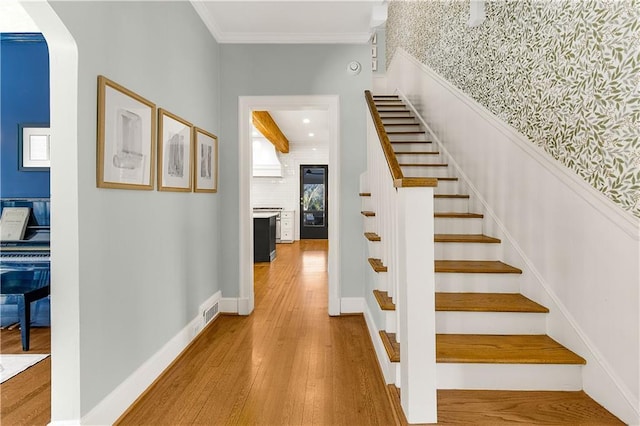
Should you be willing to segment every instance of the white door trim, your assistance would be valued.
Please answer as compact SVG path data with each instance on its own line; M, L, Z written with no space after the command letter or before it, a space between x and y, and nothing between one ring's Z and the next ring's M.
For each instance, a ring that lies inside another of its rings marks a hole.
M251 112L255 110L286 110L319 109L328 111L329 125L329 191L332 200L329 204L329 238L331 242L328 255L328 313L333 316L340 315L339 225L340 175L339 140L339 98L336 94L327 96L240 96L239 101L239 218L240 223L239 236L239 275L240 281L238 311L239 315L248 315L254 310L253 269L253 229L251 187L252 171Z

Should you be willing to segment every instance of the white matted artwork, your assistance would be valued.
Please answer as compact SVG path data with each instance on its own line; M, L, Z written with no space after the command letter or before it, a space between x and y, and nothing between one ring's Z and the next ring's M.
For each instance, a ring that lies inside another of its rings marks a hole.
M217 162L218 154L218 138L213 134L202 129L196 127L194 131L195 135L194 164L195 162L194 173L194 192L208 192L213 193L217 192L218 166Z
M159 113L158 166L158 189L161 191L177 191L192 192L192 166L193 126L187 121L164 109L160 108Z
M19 127L19 146L20 156L19 170L26 171L41 171L49 169L50 165L50 133L49 124L21 124Z
M154 104L131 91L103 76L98 76L98 139L97 162L97 187L109 188L153 190L154 186L153 176L155 164L156 108Z

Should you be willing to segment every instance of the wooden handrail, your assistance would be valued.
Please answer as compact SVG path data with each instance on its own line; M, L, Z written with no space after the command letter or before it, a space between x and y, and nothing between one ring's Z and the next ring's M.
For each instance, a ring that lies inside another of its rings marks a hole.
M394 187L437 187L437 179L433 178L423 178L415 177L405 178L402 171L388 136L381 118L379 114L372 95L370 91L366 89L365 96L382 148L394 183Z

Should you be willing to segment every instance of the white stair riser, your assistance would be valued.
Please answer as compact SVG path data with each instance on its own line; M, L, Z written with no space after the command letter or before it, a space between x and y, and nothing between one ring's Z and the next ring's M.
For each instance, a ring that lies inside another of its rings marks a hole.
M514 274L484 274L474 273L470 274L456 273L435 273L435 289L439 292L470 292L519 293L519 279L520 275Z
M434 190L434 194L452 194L459 193L458 190L459 185L458 181L439 180L438 185Z
M380 272L376 273L375 270L373 273L375 274L377 278L377 282L376 289L382 291L387 291L388 287L388 283L389 277L387 272Z
M377 226L377 222L375 217L371 217L363 216L364 232L375 232Z
M526 390L541 390L576 391L582 389L581 365L533 364L483 364L449 363L437 363L437 389L444 389Z
M395 123L394 125L390 125L385 123L385 130L388 134L388 132L399 131L418 131L422 130L421 126L418 124L419 125L411 124L405 124Z
M446 234L481 234L483 229L483 218L447 218L435 217L435 233Z
M435 163L442 163L443 161L440 154L400 154L396 151L396 157L399 163L413 163L411 164L420 163L432 164ZM424 151L433 152L437 152L431 150L431 145ZM398 151L404 152L404 150L398 149Z
M401 166L401 169L405 177L452 177L450 167L434 166L427 166L411 167Z
M449 243L435 242L435 258L439 260L494 260L499 258L500 248L500 244L470 243Z
M392 146L395 151L410 152L423 151L435 151L436 149L433 143L417 142L399 142L393 143L392 141Z
M434 212L452 212L469 213L469 198L434 198Z
M438 311L436 314L436 332L443 334L489 334L494 335L517 334L546 334L546 313L540 313L494 312L468 312L446 311Z
M428 141L429 139L425 133L409 134L393 134L388 131L387 134L389 138L390 142L397 141Z
M385 331L389 332L390 333L396 333L397 331L396 316L395 311L384 311L385 313Z
M391 124L408 124L419 123L414 119L416 118L408 117L404 117L400 116L398 117L390 118L386 118L382 119L384 125Z
M409 111L406 107L406 106L401 103L385 102L387 103L376 104L377 109L379 110L383 110L383 112L379 112L380 115L383 116L389 113L389 111L402 111L409 112Z
M368 239L367 242L369 257L376 258L380 258L382 254L382 250L383 246L382 246L381 242L369 241Z

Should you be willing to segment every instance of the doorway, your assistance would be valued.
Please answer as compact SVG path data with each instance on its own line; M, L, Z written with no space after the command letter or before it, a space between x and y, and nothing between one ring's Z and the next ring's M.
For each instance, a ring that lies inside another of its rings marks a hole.
M300 239L328 239L328 205L328 187L327 183L328 171L328 165L300 165Z
M239 189L240 213L239 246L240 266L239 270L240 286L237 308L238 314L247 315L253 311L254 303L253 246L252 242L253 230L251 186L252 165L251 124L252 110L293 110L308 109L327 110L329 119L329 165L333 171L327 186L331 194L339 194L340 162L339 97L335 95L312 95L310 96L240 96L239 101ZM328 314L332 316L340 315L340 272L339 209L339 197L333 197L327 212L327 220L332 224L327 236L331 243L328 255Z

